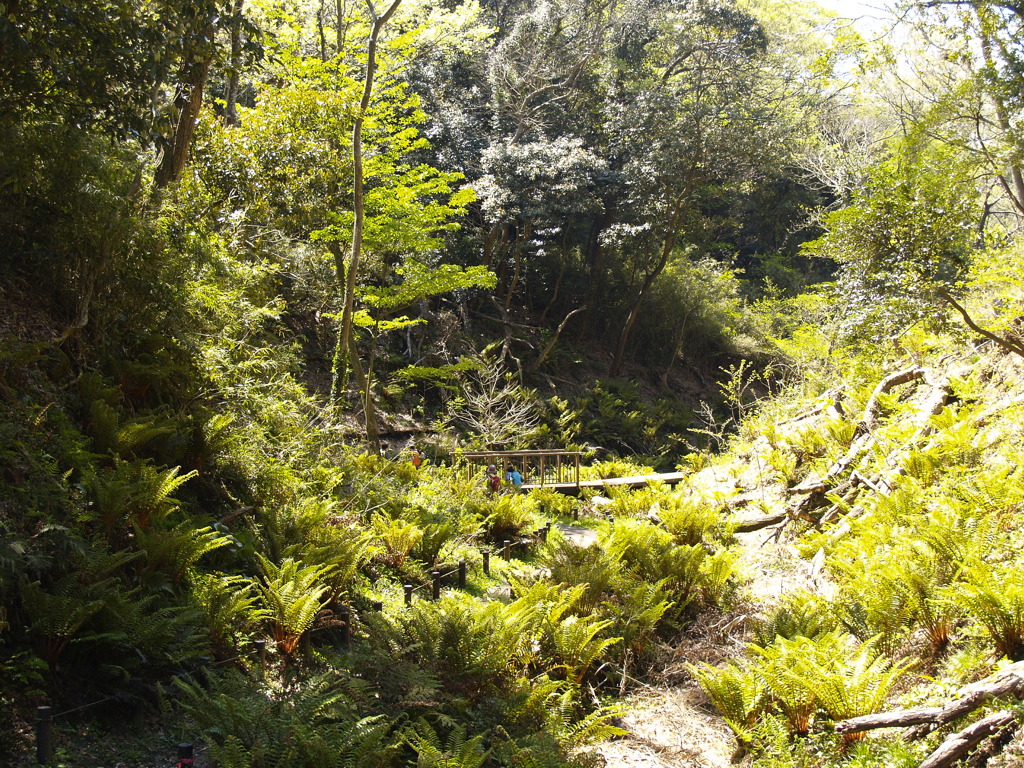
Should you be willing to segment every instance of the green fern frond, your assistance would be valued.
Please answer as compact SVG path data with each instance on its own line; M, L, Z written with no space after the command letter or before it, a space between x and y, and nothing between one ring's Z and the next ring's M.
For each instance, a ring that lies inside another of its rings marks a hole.
M963 574L964 584L950 590L951 597L959 601L966 613L983 626L991 639L996 653L1014 660L1024 659L1024 575L1016 564L996 567L983 563L973 563L966 567Z
M799 636L814 639L835 628L836 621L832 607L827 600L816 594L805 590L798 590L785 595L778 604L753 623L753 630L758 644L762 646L771 645L778 636L791 640Z
M592 615L584 617L570 615L556 622L549 622L541 639L541 646L555 663L555 669L563 669L569 678L577 684L581 683L595 662L601 658L607 648L620 642L622 638L618 637L601 638L597 636L612 625L612 620L599 620Z
M485 734L480 734L468 738L465 724L453 728L444 744L438 734L422 717L407 735L406 740L417 754L416 768L481 768L488 760L491 750L484 748Z
M55 669L64 650L80 631L85 623L103 608L104 602L96 597L94 589L86 589L72 576L63 579L49 590L45 590L38 581L21 581L19 590L22 605L29 619L28 632L36 638L39 655L47 662L51 669ZM103 588L102 582L96 587Z
M89 407L88 429L97 453L106 454L116 452L117 440L117 434L120 423L120 418L116 410L103 399L97 399L92 401Z
M169 530L155 530L147 531L137 525L135 529L135 541L145 560L145 571L150 572L160 571L170 576L173 585L177 586L188 571L205 555L231 543L231 539L221 534L209 526L196 528L190 523L184 522Z
M321 580L330 570L330 566L305 566L291 558L286 558L279 567L260 555L256 554L265 580L258 585L270 622L273 636L283 654L293 656L302 638L309 630L325 602L325 595L329 589Z
M189 577L190 595L192 603L202 616L214 653L222 658L227 658L237 651L238 637L267 616L257 607L256 584L246 577L217 574L202 574L193 572Z
M763 678L757 671L736 662L730 662L718 668L707 664L686 665L687 670L691 673L722 715L724 720L741 742L749 741L749 732L766 706L767 687Z

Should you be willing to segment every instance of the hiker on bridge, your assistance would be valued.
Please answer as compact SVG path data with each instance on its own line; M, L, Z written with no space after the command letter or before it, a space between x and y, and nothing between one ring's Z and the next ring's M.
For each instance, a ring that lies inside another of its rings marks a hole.
M506 477L506 481L512 485L517 493L521 491L523 480L521 473L514 467L516 466L510 464L507 468Z

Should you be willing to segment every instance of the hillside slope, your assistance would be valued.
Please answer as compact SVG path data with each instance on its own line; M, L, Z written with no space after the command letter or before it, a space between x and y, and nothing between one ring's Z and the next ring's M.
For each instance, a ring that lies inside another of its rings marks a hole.
M835 735L835 723L869 713L948 705L970 683L986 686L1024 656L1024 591L1020 557L1024 508L1024 380L1019 359L1003 352L944 344L938 352L862 368L815 397L789 396L766 403L745 424L727 452L690 477L683 493L717 498L741 530L741 559L747 582L738 606L710 626L691 627L666 655L663 684L632 699L636 708L627 720L632 736L601 749L612 766L723 766L731 749L754 766L840 765L879 766L949 765L971 753L970 765L1013 766L1024 764L1018 714L1024 683L1002 684L993 700L983 697L956 717L930 726ZM735 735L730 740L693 705L721 716ZM973 733L971 725L988 717L957 754L952 734ZM695 675L705 693L695 699Z

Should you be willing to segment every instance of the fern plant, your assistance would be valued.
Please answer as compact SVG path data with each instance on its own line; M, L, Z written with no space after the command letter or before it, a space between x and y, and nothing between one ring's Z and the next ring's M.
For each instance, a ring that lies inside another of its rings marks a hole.
M549 570L552 581L573 587L582 586L582 594L575 608L580 612L586 614L593 611L604 596L610 593L618 583L621 571L620 559L615 551L598 546L580 547L565 538L555 536L550 540L543 553L542 564Z
M306 566L291 558L287 558L278 566L257 553L264 580L258 585L274 639L281 652L288 658L294 655L302 639L311 628L319 612L323 608L328 587L321 579L330 571L330 566Z
M437 731L424 719L420 718L406 734L406 743L417 753L416 768L482 768L491 754L491 750L484 747L485 733L468 738L466 725L460 725L451 730L446 740L442 740Z
M741 744L752 742L752 729L767 705L767 687L761 674L744 663L729 662L719 667L706 664L686 665L687 669L709 697Z
M131 421L122 424L119 415L115 409L103 399L95 399L89 407L89 418L87 424L96 452L103 454L109 454L122 459L126 458L136 449L158 437L171 433L175 430L168 425L163 425L142 421Z
M49 589L44 589L38 581L22 581L19 586L21 602L29 618L28 631L36 640L38 654L47 664L52 672L56 672L61 657L70 642L74 640L86 622L103 608L104 602L98 592L110 584L112 580L101 582L85 589L75 575L67 575Z
M125 526L136 525L142 529L163 520L178 507L178 502L171 495L180 487L198 474L195 470L179 476L180 467L176 467L160 470L145 462L115 460L113 469L89 476L84 483L92 500L88 519L97 520L102 526L109 542L123 541Z
M613 598L601 604L605 614L613 620L612 630L614 635L622 638L621 647L623 651L639 656L645 652L650 641L654 636L659 623L665 614L674 604L668 599L664 588L666 579L653 584L642 581L638 581L630 585L624 585Z
M245 577L213 573L209 574L192 573L189 578L189 595L192 603L203 619L211 647L218 658L223 659L231 657L238 649L239 637L260 621L266 618L262 610L257 607L256 583Z
M532 658L532 628L537 622L537 604L525 605L520 601L507 605L496 603L482 604L467 595L451 594L436 602L418 602L398 619L403 636L403 646L415 648L415 655L423 666L457 687L463 695L476 698L492 685L523 669Z
M564 752L573 753L585 747L610 738L626 735L627 731L609 722L622 715L624 708L618 705L602 705L580 716L579 708L573 688L567 686L548 694L545 706L547 713L546 731L551 734Z
M371 526L375 539L379 544L380 550L377 556L381 561L394 568L399 568L404 564L410 553L423 536L423 531L414 523L406 521L400 518L395 519L379 512L372 517Z
M139 549L143 554L144 565L142 571L144 578L159 572L168 576L172 587L177 588L189 570L205 555L230 544L232 540L209 526L197 527L188 522L184 522L171 529L147 530L139 526L135 526L135 541Z
M543 627L540 639L540 647L550 671L558 671L577 686L581 684L596 662L600 660L608 648L620 642L621 637L601 637L602 633L612 625L612 620L600 619L592 615L586 616L569 615L548 618Z
M361 685L337 672L324 673L294 686L283 696L263 688L262 684L237 670L229 670L219 675L207 675L204 684L178 679L174 681L179 694L178 705L192 720L209 741L211 758L242 768L318 768L341 765L363 768L388 764L401 741L392 734L392 724L382 716L360 717L359 700L365 695Z
M814 639L836 628L836 619L832 608L825 599L820 596L805 590L796 590L783 596L779 603L753 622L753 630L757 643L762 646L769 646L779 637L791 640L801 636Z
M818 645L819 652L807 655L799 666L799 671L817 699L821 708L835 721L871 714L881 709L893 684L909 670L906 666L894 665L890 659L875 650L875 640L869 640L853 650L848 637L844 643L839 635L834 648L823 640L831 635L825 635ZM853 736L858 739L863 733ZM824 647L826 654L820 653Z
M339 602L350 589L357 578L361 567L381 551L373 542L372 534L352 524L343 527L326 521L308 535L284 549L284 555L300 561L305 565L322 566L328 569L321 578L329 589L327 602Z
M484 525L491 540L497 542L516 538L534 525L534 503L529 497L521 494L501 494L492 498L487 505Z
M1016 564L995 566L979 561L975 561L966 566L963 573L964 583L950 590L951 597L959 601L965 612L983 626L991 640L997 655L1016 660L1024 659L1024 575Z
M732 532L730 524L714 505L707 500L688 497L682 493L676 493L661 502L660 516L662 523L678 544L691 546L728 539Z
M792 732L805 735L810 727L811 718L818 709L824 710L834 721L875 712L883 704L892 685L907 671L906 667L893 665L887 657L875 651L877 637L859 645L849 634L835 630L815 639L799 636L790 641L779 636L770 647L750 646L750 650L759 660L756 669L775 703L786 718Z

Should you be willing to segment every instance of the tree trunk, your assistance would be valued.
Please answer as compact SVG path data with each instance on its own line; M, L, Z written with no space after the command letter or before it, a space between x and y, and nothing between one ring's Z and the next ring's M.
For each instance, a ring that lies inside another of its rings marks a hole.
M652 271L647 275L635 300L622 330L615 356L609 374L613 376L618 375L632 330L643 303L653 283L664 270L668 263L668 259L678 243L681 232L683 219L696 179L696 173L699 162L699 153L689 168L686 180L682 188L674 198L670 198L670 214L667 218L664 238L659 259Z
M1008 337L995 334L979 326L961 304L944 288L938 288L939 296L957 311L971 330L995 343L1004 350L1015 354L1024 358L1024 345Z
M155 177L155 184L158 190L179 180L188 160L192 138L202 104L203 92L213 57L212 53L201 61L193 63L183 68L181 81L175 100L180 110L177 123L172 137L165 151ZM206 27L205 34L213 39L214 29L212 23Z
M593 329L592 314L601 308L600 295L603 286L605 263L604 258L605 250L600 240L601 234L614 220L614 211L615 207L613 202L604 202L604 212L593 220L587 243L587 256L590 267L589 273L590 285L585 301L590 310L586 325L589 329Z
M338 347L346 355L353 349L352 338L352 319L354 311L354 298L361 255L364 220L363 162L362 147L362 129L365 115L370 102L374 80L378 40L381 30L398 9L401 0L394 0L383 15L378 16L372 0L366 0L372 23L371 31L367 45L367 59L363 93L356 116L353 131L353 202L354 216L351 252L346 275L338 277L345 282L345 292L341 334ZM345 370L347 361L342 358L340 369Z
M525 243L529 241L531 229L530 222L526 221L518 238L515 247L515 252L514 271L507 290L504 306L506 311L510 309L512 300L514 293L518 286L521 273L522 259L522 249Z
M560 290L567 266L568 258L568 249L566 248L564 234L563 241L560 251L559 273L556 279L551 298L546 305L540 317L540 323L543 324L549 312L550 312L559 296Z
M241 64L241 17L245 0L234 0L232 10L231 45L230 66L225 99L225 122L230 126L238 125L237 106L237 97L239 84Z
M347 3L343 0L336 0L336 14L337 18L336 31L336 40L337 54L341 54L345 44L345 40L347 25L344 20L347 9Z
M1015 159L1009 163L1008 171L1010 179L1006 179L1006 174L1000 174L999 179L1013 206L1017 209L1018 213L1024 213L1024 175L1019 162ZM998 71L992 50L992 40L988 31L991 20L984 18L984 12L978 3L971 3L978 23L981 50L986 66L992 71ZM1012 130L1011 122L1002 96L997 91L990 91L999 127L1004 134L1009 135Z
M372 392L372 351L370 362L370 375L365 374L356 348L354 336L351 343L350 357L353 373L361 393L364 418L364 425L367 444L369 451L376 455L380 453L380 438L375 405Z
M620 336L614 360L610 369L610 376L618 375L624 357L624 353L640 310L653 283L666 267L670 253L674 247L676 239L675 235L669 235L664 242L659 260L655 266L647 275L634 301Z
M549 343L545 347L537 359L529 369L531 373L535 372L546 359L556 344L561 334L571 318L577 314L586 310L586 304L567 314L558 327L555 333Z
M324 18L325 12L325 0L320 0L320 4L317 12L316 21L320 50L320 60L326 62L328 58L326 45L325 24Z

